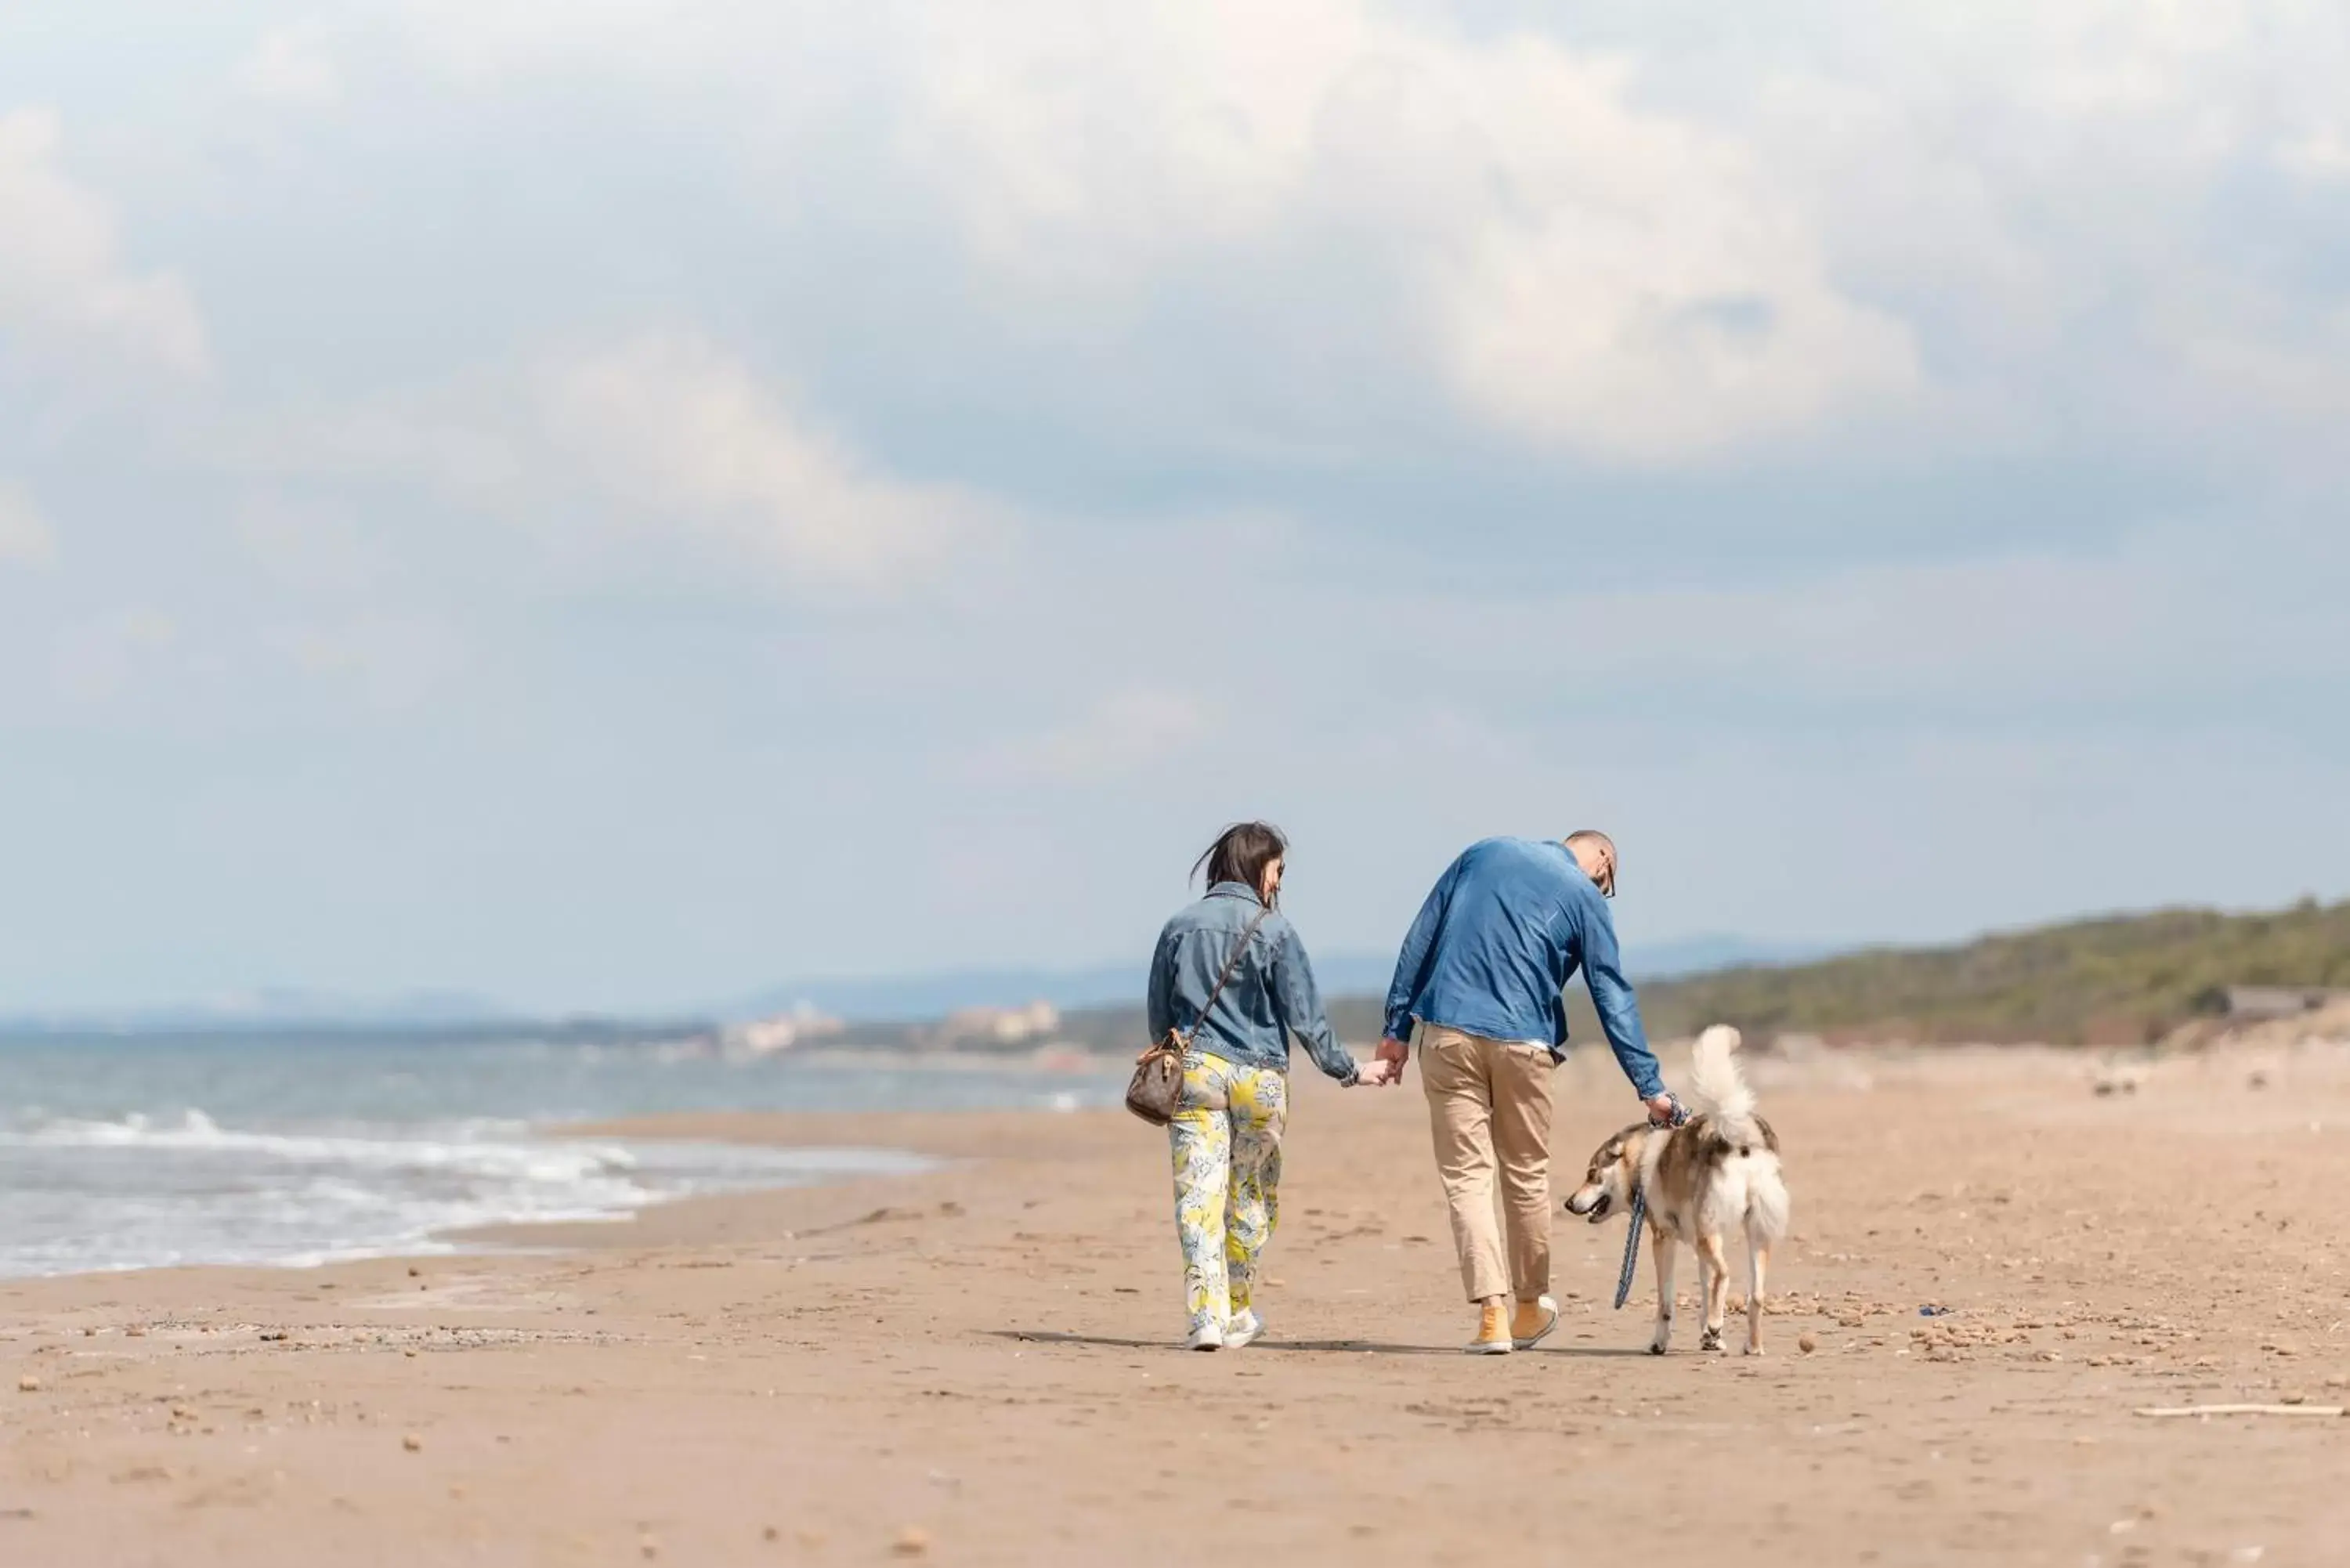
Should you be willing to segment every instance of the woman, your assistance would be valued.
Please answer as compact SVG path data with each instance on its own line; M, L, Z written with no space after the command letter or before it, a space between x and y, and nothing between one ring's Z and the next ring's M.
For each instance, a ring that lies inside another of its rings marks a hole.
M1149 971L1148 1013L1153 1040L1177 1029L1188 1043L1181 1103L1170 1129L1192 1349L1243 1347L1264 1332L1252 1300L1259 1259L1276 1221L1290 1032L1303 1039L1316 1065L1343 1085L1383 1081L1390 1068L1384 1062L1359 1070L1326 1020L1305 949L1276 908L1287 845L1278 830L1264 823L1244 823L1225 829L1192 868L1206 873L1207 893L1167 922Z

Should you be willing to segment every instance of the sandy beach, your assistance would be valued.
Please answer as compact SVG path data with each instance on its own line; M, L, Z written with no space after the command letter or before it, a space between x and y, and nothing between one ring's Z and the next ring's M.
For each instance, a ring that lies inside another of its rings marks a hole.
M683 1202L619 1223L499 1235L500 1252L305 1270L193 1270L77 1277L0 1285L6 1446L0 1466L0 1563L31 1568L131 1564L1039 1563L1188 1563L1210 1537L1261 1563L2338 1563L2350 1526L2350 1418L2304 1415L2157 1420L2136 1409L2229 1401L2320 1407L2349 1402L2350 1059L2313 1050L2163 1062L2131 1093L2094 1094L2088 1057L2032 1051L1845 1054L1750 1067L1788 1154L1796 1236L1777 1264L1768 1357L1645 1355L1649 1280L1622 1314L1607 1309L1624 1230L1558 1220L1562 1332L1538 1353L1471 1360L1419 1090L1342 1092L1301 1073L1262 1345L1232 1355L1186 1355L1161 1137L1117 1113L670 1118L595 1132L919 1149L946 1162L925 1175ZM1556 1160L1570 1172L1631 1106L1613 1071L1586 1056L1562 1075Z

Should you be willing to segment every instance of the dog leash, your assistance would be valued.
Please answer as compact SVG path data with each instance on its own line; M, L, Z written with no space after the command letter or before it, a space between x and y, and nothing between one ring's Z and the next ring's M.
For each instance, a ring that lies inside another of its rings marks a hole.
M1628 1299L1637 1270L1638 1248L1645 1220L1645 1184L1636 1179L1630 1205L1627 1238L1613 1305L1616 1310L1621 1310ZM1675 1096L1671 1118L1662 1126L1665 1129L1677 1128L1686 1124L1690 1118L1688 1111Z

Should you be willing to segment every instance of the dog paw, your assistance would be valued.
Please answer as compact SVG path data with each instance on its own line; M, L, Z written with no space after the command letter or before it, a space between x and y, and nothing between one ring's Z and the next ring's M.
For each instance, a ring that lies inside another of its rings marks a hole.
M1648 1348L1650 1355L1658 1356L1665 1355L1668 1352L1669 1346L1668 1342L1661 1340L1652 1340Z
M1751 1344L1744 1347L1744 1354L1751 1356L1762 1356L1765 1353L1764 1349L1761 1345Z
M1721 1352L1723 1348L1723 1338L1721 1330L1714 1328L1707 1328L1701 1335L1700 1345L1700 1350L1711 1352Z

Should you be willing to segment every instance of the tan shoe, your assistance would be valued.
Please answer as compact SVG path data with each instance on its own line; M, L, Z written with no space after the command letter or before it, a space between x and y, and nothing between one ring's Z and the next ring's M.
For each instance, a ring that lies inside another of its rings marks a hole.
M1530 1350L1552 1333L1558 1324L1560 1314L1555 1298L1544 1295L1533 1303L1523 1303L1517 1307L1512 1324L1511 1334L1514 1350Z
M1482 1303L1479 1334L1476 1338L1463 1347L1467 1354L1495 1355L1511 1353L1513 1346L1503 1298L1494 1298Z

